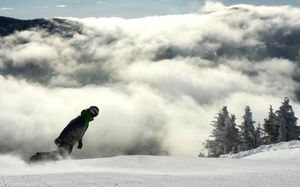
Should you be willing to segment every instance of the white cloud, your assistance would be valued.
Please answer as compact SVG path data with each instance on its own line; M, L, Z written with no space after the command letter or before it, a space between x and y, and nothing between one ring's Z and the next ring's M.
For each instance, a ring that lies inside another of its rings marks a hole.
M56 50L51 46L45 45L39 43L35 43L31 42L33 43L23 45L18 47L17 52L14 52L10 54L12 59L14 63L12 64L15 66L22 66L27 65L25 64L29 62L32 63L37 63L37 65L42 65L41 62L48 64L50 60L51 61L52 61L56 59L58 55Z
M50 7L47 5L43 6L39 6L36 8L41 9L46 9Z
M222 2L207 0L209 1L206 1L204 5L201 10L201 11L205 13L224 10L227 8L224 4L220 3Z
M60 5L56 5L56 8L66 8L67 6L62 4Z
M14 8L5 7L1 7L3 8L0 8L1 11L7 11L14 10Z

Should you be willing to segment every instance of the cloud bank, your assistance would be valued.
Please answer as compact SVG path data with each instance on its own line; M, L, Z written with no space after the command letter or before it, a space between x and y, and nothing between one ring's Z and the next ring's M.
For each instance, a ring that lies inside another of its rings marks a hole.
M125 154L144 154L197 155L205 138L209 135L211 129L210 124L218 110L224 105L228 105L230 112L237 115L240 123L245 105L251 105L255 120L262 122L267 115L269 103L278 108L283 98L287 96L291 98L296 114L300 112L299 63L300 9L289 6L274 7L243 5L227 7L219 3L215 4L209 3L198 13L183 15L161 16L136 19L106 18L87 18L83 19L71 18L66 19L81 26L80 31L67 37L58 33L36 28L14 33L0 38L0 104L1 108L0 119L0 153L14 152L26 157L35 152L55 149L53 141L68 122L79 114L82 108L97 104L100 108L100 116L92 123L85 136L83 150L74 152L75 157L87 157L110 156Z

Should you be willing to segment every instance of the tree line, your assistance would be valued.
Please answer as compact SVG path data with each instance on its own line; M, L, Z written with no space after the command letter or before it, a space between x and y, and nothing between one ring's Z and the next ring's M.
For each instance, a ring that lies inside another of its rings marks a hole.
M269 116L265 119L262 128L259 123L255 126L254 124L256 123L253 119L251 108L248 106L245 107L245 112L243 116L243 122L239 125L236 124L236 116L228 112L227 106L223 107L212 122L213 129L211 134L204 144L205 147L208 151L208 157L217 157L223 154L236 153L247 150L253 149L260 146L260 145L264 145L295 140L299 140L300 132L300 128L297 124L297 118L294 113L292 106L290 104L290 100L286 97L277 111L276 109L275 113L271 105L269 109Z

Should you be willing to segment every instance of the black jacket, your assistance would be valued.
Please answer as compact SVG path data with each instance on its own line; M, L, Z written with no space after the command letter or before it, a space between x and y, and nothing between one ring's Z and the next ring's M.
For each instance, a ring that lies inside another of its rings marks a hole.
M60 142L66 143L70 145L75 145L77 142L81 142L84 135L88 127L90 121L94 120L93 119L87 111L88 110L85 110L81 112L81 115L69 122L69 123L63 130L57 139L59 139Z

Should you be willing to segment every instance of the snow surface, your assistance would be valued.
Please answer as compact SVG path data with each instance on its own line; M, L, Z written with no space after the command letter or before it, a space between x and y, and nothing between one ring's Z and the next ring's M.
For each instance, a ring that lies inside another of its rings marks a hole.
M123 186L127 187L144 186L160 186L164 187L175 186L204 186L215 187L213 186L244 187L253 186L258 187L262 186L266 187L283 186L299 186L300 182L300 141L292 141L294 142L284 143L268 146L261 147L259 153L249 155L243 159L215 158L179 157L147 156L123 156L106 158L75 160L68 160L36 164L28 164L17 157L6 155L0 156L0 186L95 186Z
M224 158L228 158L249 159L253 159L258 160L256 159L265 160L287 160L300 161L300 141L294 140L295 141L284 142L268 145L263 145L255 149L250 150L241 152L236 154L232 154L222 155L219 157Z

